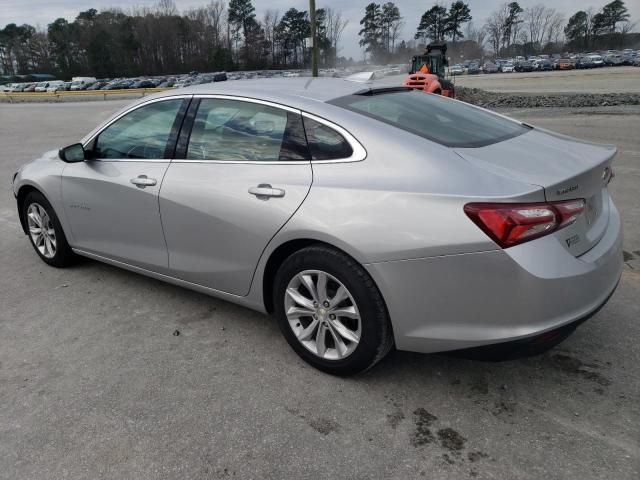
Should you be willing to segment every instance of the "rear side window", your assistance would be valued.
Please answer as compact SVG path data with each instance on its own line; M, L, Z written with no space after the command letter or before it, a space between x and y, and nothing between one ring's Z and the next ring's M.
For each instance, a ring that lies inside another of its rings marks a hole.
M261 104L236 100L216 99L202 99L196 113L187 151L186 158L193 160L242 161L259 161L304 160L308 158L299 114L292 113L282 109Z
M310 153L312 160L329 160L349 158L353 154L353 150L350 144L346 141L342 135L331 128L319 122L307 117L303 117L304 126Z
M349 95L329 102L402 129L449 147L481 147L502 141L524 133L530 129L518 123L460 102L414 90L396 90L362 95Z

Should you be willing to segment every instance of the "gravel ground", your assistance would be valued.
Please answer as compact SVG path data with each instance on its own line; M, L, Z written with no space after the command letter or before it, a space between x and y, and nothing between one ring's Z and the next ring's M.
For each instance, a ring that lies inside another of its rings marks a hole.
M272 320L253 311L89 260L64 272L46 266L36 256L19 226L7 179L18 166L47 149L74 142L99 121L122 106L122 102L0 105L0 176L6 183L0 194L0 248L2 252L0 291L0 479L101 478L293 478L568 479L637 480L640 476L640 303L640 198L637 193L640 176L640 107L581 109L519 109L502 110L528 122L587 139L617 143L621 148L611 189L625 222L625 269L620 286L606 307L559 347L539 357L501 363L484 363L445 356L394 352L369 373L349 379L334 378L309 368L289 349Z
M544 72L483 74L457 76L455 80L457 86L482 89L502 93L585 93L589 94L598 93L640 93L640 68L628 66L622 67L607 67L594 69Z
M599 94L587 93L558 93L554 94L536 93L521 94L513 93L500 93L473 88L458 87L456 89L456 98L469 103L488 108L534 108L538 107L571 108L629 105L640 105L640 93L603 93Z

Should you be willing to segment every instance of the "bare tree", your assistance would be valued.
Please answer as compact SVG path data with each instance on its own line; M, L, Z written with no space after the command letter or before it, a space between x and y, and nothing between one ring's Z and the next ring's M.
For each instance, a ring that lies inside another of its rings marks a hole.
M327 37L330 42L333 52L334 62L337 57L339 50L338 44L345 28L348 23L348 19L342 17L342 12L333 10L332 8L326 8L326 19Z
M547 9L543 4L537 4L525 10L524 17L527 34L527 41L533 44L539 43L540 37L544 35L543 26L543 18Z
M621 32L624 36L625 35L633 31L636 25L636 23L635 22L625 21L620 24L620 34Z
M549 23L547 34L546 43L559 43L562 38L563 34L563 28L565 24L565 16L559 12L555 12L552 17Z
M499 9L491 13L487 19L485 26L485 30L488 34L490 43L493 50L496 54L499 52L501 46L505 43L507 35L505 35L505 31L510 12L508 3L504 3ZM511 34L508 35L510 42Z
M154 9L157 16L173 16L178 15L178 10L173 0L159 0Z
M472 41L478 44L479 48L484 48L487 38L487 30L484 28L477 29L473 22L468 22L465 28L465 39Z
M402 18L398 18L398 19L392 22L389 29L389 37L391 44L391 52L395 52L395 45L405 24Z
M276 29L280 20L279 15L279 11L276 10L269 9L265 11L262 22L264 30L265 39L269 46L270 61L271 65L275 63L276 55Z
M211 1L206 7L207 17L207 23L211 28L212 33L214 37L214 44L219 47L222 43L222 39L224 24L224 14L226 7L225 2L221 0Z

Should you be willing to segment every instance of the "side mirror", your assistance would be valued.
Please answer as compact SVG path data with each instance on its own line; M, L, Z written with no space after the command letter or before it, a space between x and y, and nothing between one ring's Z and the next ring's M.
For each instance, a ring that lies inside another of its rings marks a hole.
M82 143L76 143L63 148L59 150L59 158L65 162L69 163L73 163L82 162L85 160L85 153Z

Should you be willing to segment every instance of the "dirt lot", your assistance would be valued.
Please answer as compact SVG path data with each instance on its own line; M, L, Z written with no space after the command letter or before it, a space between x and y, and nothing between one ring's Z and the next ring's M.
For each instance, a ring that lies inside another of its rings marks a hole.
M611 67L583 70L521 73L466 75L456 77L456 84L466 87L479 88L490 91L501 92L554 93L570 92L575 93L640 93L640 67L626 67Z
M484 363L445 356L395 352L368 374L350 379L337 379L309 368L288 348L272 319L224 302L91 261L65 271L49 268L38 259L19 226L8 180L17 167L45 150L71 143L123 103L110 101L87 103L0 105L0 175L6 187L0 192L0 246L2 253L0 286L0 479L98 478L337 478L638 479L640 475L640 273L640 111L638 107L573 111L544 109L510 111L527 122L584 138L618 144L621 148L611 189L624 218L627 265L620 286L607 306L557 349L537 358L500 363Z

